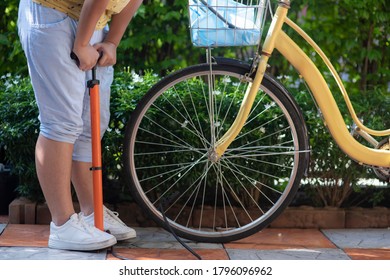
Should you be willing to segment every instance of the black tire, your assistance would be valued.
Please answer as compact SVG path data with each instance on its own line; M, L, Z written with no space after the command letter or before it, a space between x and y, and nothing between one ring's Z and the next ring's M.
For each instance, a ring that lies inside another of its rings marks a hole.
M222 136L232 123L240 105L240 101L248 84L248 78L243 79L249 71L249 66L237 62L233 63L213 65L213 81L215 89L212 93L213 102L209 103L208 85L211 66L207 64L192 66L176 72L163 79L147 92L132 114L126 129L124 149L124 163L132 194L140 206L160 226L167 228L160 210L161 205L172 229L181 237L200 242L215 242L222 243L240 239L251 235L264 228L280 214L291 201L297 190L308 163L308 147L306 127L301 112L289 94L282 86L269 76L265 76L246 125L219 161L214 162L207 158L211 140L210 131L214 130L216 139ZM213 127L210 124L209 111L214 111Z

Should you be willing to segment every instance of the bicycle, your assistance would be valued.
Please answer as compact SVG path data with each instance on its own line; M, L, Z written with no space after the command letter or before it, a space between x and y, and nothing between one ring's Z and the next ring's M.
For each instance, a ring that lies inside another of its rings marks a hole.
M365 127L357 116L339 76L327 57L312 39L295 23L287 17L290 0L280 0L265 40L251 63L225 58L213 58L209 51L207 63L191 66L168 75L151 88L140 102L131 116L126 129L124 149L124 163L133 195L142 209L151 216L156 223L167 229L165 218L176 234L187 239L203 242L228 242L249 236L268 226L291 202L308 167L310 150L307 129L303 115L293 96L277 80L266 73L268 61L275 48L293 65L307 83L322 114L330 133L343 152L359 163L373 167L380 178L389 181L390 177L390 129L379 131ZM259 40L257 33L263 28L268 1L245 1L219 0L224 5L217 5L217 0L190 0L190 12L208 16L205 22L213 23L214 27L204 26L199 22L193 28L192 36L194 43L209 48L225 43L217 40L224 40L227 45L250 45ZM314 48L331 72L341 91L358 132L373 144L372 148L363 145L352 136L346 125L330 90L321 73L310 59L282 29L286 24ZM232 15L240 14L239 19L232 23ZM370 135L384 137L379 143Z

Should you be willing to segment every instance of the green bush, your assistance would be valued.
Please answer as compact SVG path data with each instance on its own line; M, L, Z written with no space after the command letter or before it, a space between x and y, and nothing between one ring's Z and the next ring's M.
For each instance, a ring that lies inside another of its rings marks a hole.
M1 117L0 128L0 145L3 150L4 148L5 160L12 165L12 173L19 176L19 185L18 190L19 194L36 200L42 200L42 196L36 176L35 170L34 149L39 130L38 111L29 78L16 75L7 74L0 77L0 113Z
M376 180L376 176L370 167L360 165L343 153L334 141L323 121L320 110L316 106L311 95L303 82L297 77L292 75L279 77L282 83L288 87L299 104L303 112L308 128L311 148L312 150L308 177L303 183L303 187L310 197L314 205L321 206L333 206L338 207L348 205L347 199L354 193L359 193L364 192L365 187L373 187L375 184L381 186L387 186L387 183ZM390 127L390 112L388 109L390 106L390 98L388 94L381 89L377 89L357 94L352 94L350 98L358 117L363 120L365 125L371 128L379 130L385 129ZM348 128L351 130L353 122L350 117L342 95L338 93L338 87L332 87L333 95L340 109ZM364 145L369 147L373 147L361 137L358 137L358 141ZM375 140L379 141L384 138L379 137Z
M5 159L12 167L12 173L20 177L20 184L18 188L18 194L36 201L42 201L43 197L36 174L34 157L35 145L39 132L38 110L29 77L8 74L0 77L0 115L2 116L0 124L0 148L4 150ZM113 199L124 191L124 184L121 158L123 147L124 128L131 112L135 107L139 100L145 93L159 78L148 70L142 77L126 69L117 73L112 87L111 108L112 115L108 130L105 135L102 142L102 154L104 165L104 179L107 187L114 188L116 193L110 190L106 192L109 199Z
M123 165L122 158L125 127L131 113L135 108L138 102L147 91L158 81L159 77L152 72L148 71L142 76L140 76L134 72L124 68L124 71L119 71L116 73L111 92L111 119L109 127L102 140L102 154L104 169L104 191L105 199L114 203L119 200L129 199L126 185L125 174L123 170Z
M347 197L354 191L359 191L359 179L366 178L376 178L372 171L357 164L343 154L331 138L323 124L316 108L307 92L295 86L295 79L291 77L281 77L282 82L290 89L301 106L308 125L312 149L309 177L303 182L305 186L309 186L307 193L311 195L313 201L317 201L318 205L342 206ZM44 200L35 174L34 157L34 148L39 129L38 113L29 78L9 74L0 77L0 112L2 117L0 125L0 145L5 151L6 160L13 165L12 172L20 177L19 195L38 201ZM127 120L141 98L160 78L152 72L146 71L144 75L140 76L126 68L124 71L117 71L112 87L111 106L111 121L102 143L105 189L105 198L111 202L129 199L122 162L123 144L124 131ZM354 103L360 116L367 120L366 125L379 129L389 126L390 113L387 109L390 101L387 95L381 92L370 92L370 99L354 98ZM338 103L343 109L341 97L335 96ZM346 123L350 123L346 117Z

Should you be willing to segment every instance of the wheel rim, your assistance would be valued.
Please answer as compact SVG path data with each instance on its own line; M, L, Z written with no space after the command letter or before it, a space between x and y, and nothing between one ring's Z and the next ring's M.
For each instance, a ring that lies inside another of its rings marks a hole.
M172 227L182 233L192 236L209 238L239 235L258 227L269 219L279 209L285 204L293 186L298 166L299 156L296 130L286 108L281 103L273 94L264 88L260 91L244 128L220 160L214 162L210 155L212 142L220 138L232 122L233 118L231 112L237 112L240 98L248 84L242 81L243 76L232 72L214 71L213 90L211 95L208 90L209 84L208 71L203 71L192 78L193 74L184 75L181 79L168 84L146 103L143 109L135 123L136 132L131 139L130 148L130 168L133 184L143 202L156 218L163 220L160 210L160 202ZM210 111L214 112L212 119L208 115Z

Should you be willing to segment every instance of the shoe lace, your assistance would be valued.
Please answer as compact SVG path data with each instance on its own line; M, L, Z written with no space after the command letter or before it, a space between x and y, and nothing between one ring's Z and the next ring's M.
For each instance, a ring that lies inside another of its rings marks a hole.
M90 233L94 232L93 231L93 226L87 223L84 219L84 214L82 213L78 213L76 221L76 224L83 228L85 230L89 232Z
M113 222L117 222L121 224L123 224L123 223L119 218L119 213L117 212L112 211L105 207L104 210L104 218L106 221Z

